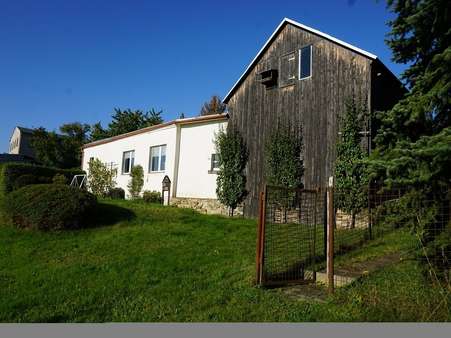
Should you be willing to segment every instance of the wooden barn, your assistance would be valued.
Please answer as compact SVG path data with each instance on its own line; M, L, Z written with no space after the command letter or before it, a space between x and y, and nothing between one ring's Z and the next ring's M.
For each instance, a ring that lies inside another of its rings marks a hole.
M264 167L264 146L269 132L275 127L279 120L302 128L304 147L302 156L304 160L304 185L308 188L325 186L333 172L336 148L339 132L339 116L344 112L346 99L355 96L365 101L369 110L373 111L389 109L401 98L405 90L400 82L375 55L321 32L289 19L284 19L267 41L223 100L228 105L229 121L241 131L249 151L249 159L246 170L248 195L244 207L245 216L256 216L258 212L258 195L265 182ZM371 135L375 134L370 122L362 131L362 135L369 135L361 140L371 150Z

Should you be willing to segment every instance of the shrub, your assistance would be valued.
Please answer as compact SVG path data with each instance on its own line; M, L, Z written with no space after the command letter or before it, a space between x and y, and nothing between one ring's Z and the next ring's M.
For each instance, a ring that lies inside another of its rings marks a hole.
M69 181L77 174L84 174L84 171L77 169L61 169L37 165L21 163L6 163L1 166L0 175L0 196L21 188L28 182L29 184L46 183L51 183L53 177L57 174L61 174ZM22 177L26 175L26 178ZM30 177L33 176L33 179Z
M142 166L138 165L132 167L130 175L131 177L130 181L127 187L128 187L129 192L132 199L136 199L138 198L144 183L144 174Z
M88 172L88 185L91 192L97 196L105 197L116 185L115 178L117 174L117 169L109 168L106 164L102 163L99 159L91 159L88 164L89 167Z
M125 192L122 188L116 187L118 188L113 188L108 191L107 196L108 197L114 199L125 199Z
M63 175L59 173L55 175L52 180L53 184L61 184L66 185L68 182L67 178Z
M4 205L6 213L16 227L44 230L73 229L83 227L85 221L89 212L96 206L96 199L94 195L85 191L67 185L53 184L35 184L26 186L12 192L6 196Z
M229 214L233 217L233 211L244 199L247 193L246 188L246 177L244 172L248 158L248 151L244 141L238 129L229 124L227 128L227 132L220 130L216 137L215 142L216 150L219 156L220 164L217 180L217 186L216 191L219 201L223 204L229 207Z
M144 191L143 194L143 198L144 202L149 203L161 203L161 192L157 191Z

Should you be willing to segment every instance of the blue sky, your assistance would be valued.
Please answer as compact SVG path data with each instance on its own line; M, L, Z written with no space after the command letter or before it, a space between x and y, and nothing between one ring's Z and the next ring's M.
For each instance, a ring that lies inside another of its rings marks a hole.
M288 17L378 55L385 64L398 76L405 67L392 63L390 51L383 41L389 29L385 23L393 16L385 9L385 2L373 0L257 1L136 1L94 0L60 1L42 0L38 1L0 0L0 152L7 151L10 134L15 125L30 127L43 126L49 130L55 130L63 123L78 121L91 124L100 121L106 126L114 107L137 109L162 108L165 121L173 119L183 112L187 116L197 115L203 102L215 94L224 96L283 18Z

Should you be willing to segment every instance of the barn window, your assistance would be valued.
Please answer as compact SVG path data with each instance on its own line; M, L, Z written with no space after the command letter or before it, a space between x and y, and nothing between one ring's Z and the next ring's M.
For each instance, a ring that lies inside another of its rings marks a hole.
M131 169L134 165L134 150L130 151L127 151L123 153L122 168L122 172L123 174L127 174L130 173Z
M299 56L299 79L305 79L310 77L312 72L312 46L310 45L300 49Z
M291 53L284 55L280 58L280 85L283 86L293 84L296 78L296 54L295 52L291 52Z
M165 170L166 154L166 145L160 145L158 146L154 146L150 148L149 170L149 172L154 172L163 171Z

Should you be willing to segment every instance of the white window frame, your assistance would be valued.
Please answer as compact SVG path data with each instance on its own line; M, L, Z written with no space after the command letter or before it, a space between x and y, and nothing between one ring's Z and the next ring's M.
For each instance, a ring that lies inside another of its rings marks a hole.
M162 144L158 145L152 146L149 148L149 160L148 173L160 173L165 172L166 168L167 156L167 144ZM158 155L158 170L152 170L152 149L154 149L155 148L159 148ZM164 146L165 148L165 167L162 171L161 167L161 164L162 150Z
M220 162L219 161L219 154L217 153L212 153L210 159L210 170L207 172L210 174L214 174L218 173L219 169ZM214 156L218 157L217 163L218 161L218 167L213 167L214 162L213 159Z
M313 55L313 45L311 44L309 45L304 46L300 48L299 47L299 52L298 71L298 79L301 80L306 80L311 78L312 77L312 73ZM310 47L310 75L307 77L301 77L301 73L302 57L302 49L306 48L309 47Z
M121 171L122 175L129 175L134 165L135 154L135 150L131 150L127 151L124 151L122 156L122 160ZM127 172L124 170L125 160L125 154L127 153L131 153L132 155L130 158L130 165Z

